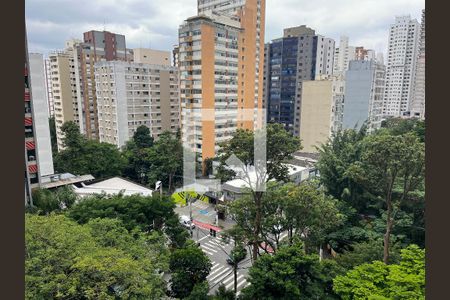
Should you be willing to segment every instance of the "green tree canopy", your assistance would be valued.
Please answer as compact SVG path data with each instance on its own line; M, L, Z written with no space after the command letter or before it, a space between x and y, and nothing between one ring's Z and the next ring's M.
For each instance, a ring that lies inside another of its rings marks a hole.
M188 235L187 231L180 224L177 216L174 211L175 205L169 197L164 197L160 198L159 196L147 197L136 195L127 196L116 195L108 197L95 196L85 199L76 205L68 212L68 216L75 220L79 223L84 224L95 218L118 218L123 222L123 226L128 230L132 230L137 228L145 232L153 230L164 231L169 237L174 247L182 247L187 239Z
M338 299L332 290L332 280L340 270L336 263L330 260L324 260L320 263L318 255L306 255L301 244L295 244L291 246L281 247L275 255L264 255L250 268L248 280L251 284L241 291L242 299Z
M425 299L425 250L421 249L415 245L411 245L401 251L401 260L399 264L395 264L387 265L380 261L376 261L358 266L351 270L347 274L337 276L334 280L334 290L343 300L360 299Z
M203 289L201 285L206 279L211 269L212 264L204 252L199 247L192 245L185 248L173 250L170 259L170 266L169 268L172 276L171 283L171 288L173 296L180 298L184 298L191 294L195 286L200 285L197 288L201 290L195 292L200 294Z
M131 236L129 232L122 228L117 221L100 220L84 225L79 225L63 215L40 216L27 214L25 228L25 267L26 299L125 299L161 299L165 293L165 284L158 272L167 270L167 257L164 252L160 252L159 237L154 236L153 241L140 235ZM105 232L101 227L107 227L109 236L106 240L103 236ZM105 241L112 237L111 243ZM159 242L155 246L154 241Z
M97 178L105 178L122 175L121 174L124 167L125 161L118 148L114 145L107 143L101 143L95 140L87 140L79 131L78 125L71 121L63 124L62 129L64 136L63 142L65 149L61 151L54 157L55 169L59 172L67 172L79 175L90 174Z

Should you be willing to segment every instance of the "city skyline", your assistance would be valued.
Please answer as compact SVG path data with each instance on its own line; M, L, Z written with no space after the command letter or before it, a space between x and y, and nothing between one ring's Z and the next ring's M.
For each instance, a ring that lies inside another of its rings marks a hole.
M37 52L47 54L51 51L63 48L65 41L71 38L82 38L82 32L93 30L105 30L125 35L127 39L127 47L132 48L146 47L162 50L171 50L173 45L177 44L177 35L178 27L187 17L195 14L197 1L193 0L174 0L160 4L155 1L145 1L137 0L121 1L119 5L114 5L109 1L100 0L93 3L59 1L37 0L31 0L26 2L26 20L29 33L28 38L30 52ZM325 5L321 1L287 0L281 1L267 0L266 9L271 12L266 15L266 28L265 41L281 37L283 33L283 28L301 25L306 25L316 30L318 34L328 36L337 41L342 34L348 36L352 45L361 46L386 54L389 30L389 26L397 15L409 15L420 22L421 12L425 5L424 0L406 1L401 0L393 1L366 1L362 4L352 0L342 1ZM85 6L89 6L89 11L85 10ZM300 9L291 9L296 6Z

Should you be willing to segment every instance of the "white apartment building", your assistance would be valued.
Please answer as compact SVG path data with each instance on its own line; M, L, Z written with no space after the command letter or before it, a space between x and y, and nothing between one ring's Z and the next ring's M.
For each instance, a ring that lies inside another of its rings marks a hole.
M96 92L98 112L99 138L101 142L107 142L122 147L131 138L138 127L145 124L150 130L150 134L156 139L166 130L176 133L179 127L179 117L178 71L176 67L168 65L154 65L121 61L102 61L95 64L95 72Z
M385 117L392 116L396 117L401 116L409 112L414 89L415 75L416 66L418 55L418 47L420 30L418 21L413 19L409 16L399 16L395 18L395 23L390 26L388 46L388 51L386 77L386 87L384 92L383 109L383 113Z
M334 55L333 74L336 75L343 75L348 68L350 60L355 60L356 56L355 47L353 46L349 46L349 38L346 36L340 36L339 47L336 47Z
M423 119L425 118L425 10L422 10L422 15L420 35L418 60L416 66L415 82L414 87L414 91L413 98L411 102L411 115Z
M52 174L54 173L53 161L49 123L48 100L47 98L48 94L45 81L45 65L43 55L38 53L29 53L29 73L33 103L32 116L34 124L36 160L37 162L40 177Z
M80 74L79 70L80 66L79 58L77 50L77 45L82 41L73 39L66 42L66 46L64 50L55 52L49 54L51 84L51 88L54 104L54 113L58 148L58 152L64 149L63 142L64 135L61 128L64 123L70 121L74 121L80 128L80 132L83 133L85 125L82 116L83 107L82 104L82 92Z

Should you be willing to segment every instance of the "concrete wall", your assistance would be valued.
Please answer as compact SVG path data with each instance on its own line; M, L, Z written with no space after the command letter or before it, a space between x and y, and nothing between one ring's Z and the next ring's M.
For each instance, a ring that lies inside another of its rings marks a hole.
M54 174L53 162L50 133L49 124L48 101L47 97L48 93L46 86L44 60L42 54L31 53L29 55L31 88L33 100L32 104L33 106L33 115L36 137L35 135L38 166L40 172L40 176Z
M170 51L165 51L143 48L135 48L137 49L133 49L134 57L134 62L137 63L143 63L159 65L165 65L170 66L170 59L171 55Z
M307 81L303 82L303 86L300 124L300 138L302 139L303 151L308 152L317 152L314 146L320 146L320 144L325 143L331 133L332 121L333 96L332 93L332 80L317 80L315 81Z
M374 61L351 61L345 77L346 79L345 96L343 122L343 129L355 128L355 127L359 129L369 116L369 108L371 95L371 91L374 78Z

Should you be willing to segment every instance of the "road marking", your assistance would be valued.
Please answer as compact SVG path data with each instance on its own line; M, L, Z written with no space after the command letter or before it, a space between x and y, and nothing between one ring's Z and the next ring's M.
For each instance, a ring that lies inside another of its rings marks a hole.
M208 246L204 244L202 244L201 247L207 249L205 250L214 251L212 252L217 253L218 251L214 249L211 248L211 246Z
M209 237L210 236L205 236L196 241L199 242L200 242L205 239Z
M215 254L208 251L205 250L205 249L202 249L202 251L211 256L215 256L213 255Z
M209 278L215 273L216 273L223 268L225 268L225 266L220 266L212 272L207 276L207 280L209 276Z
M221 271L221 272L217 274L213 277L208 280L208 281L212 281L213 280L219 276L220 276L227 272L231 270L231 268L225 268L225 269ZM216 280L215 282L217 282Z
M239 288L239 286L240 286L244 283L246 283L246 279L244 278L239 284L238 282L237 288Z
M230 275L232 273L228 273L226 274L225 274L221 277L215 280L214 283L215 284L216 284L220 282L226 277ZM226 270L228 271L233 270L230 268L228 269Z
M234 284L234 276L232 277L233 281L226 286L226 290L227 289L231 288ZM239 280L245 275L239 275L237 278L237 282L239 285Z

